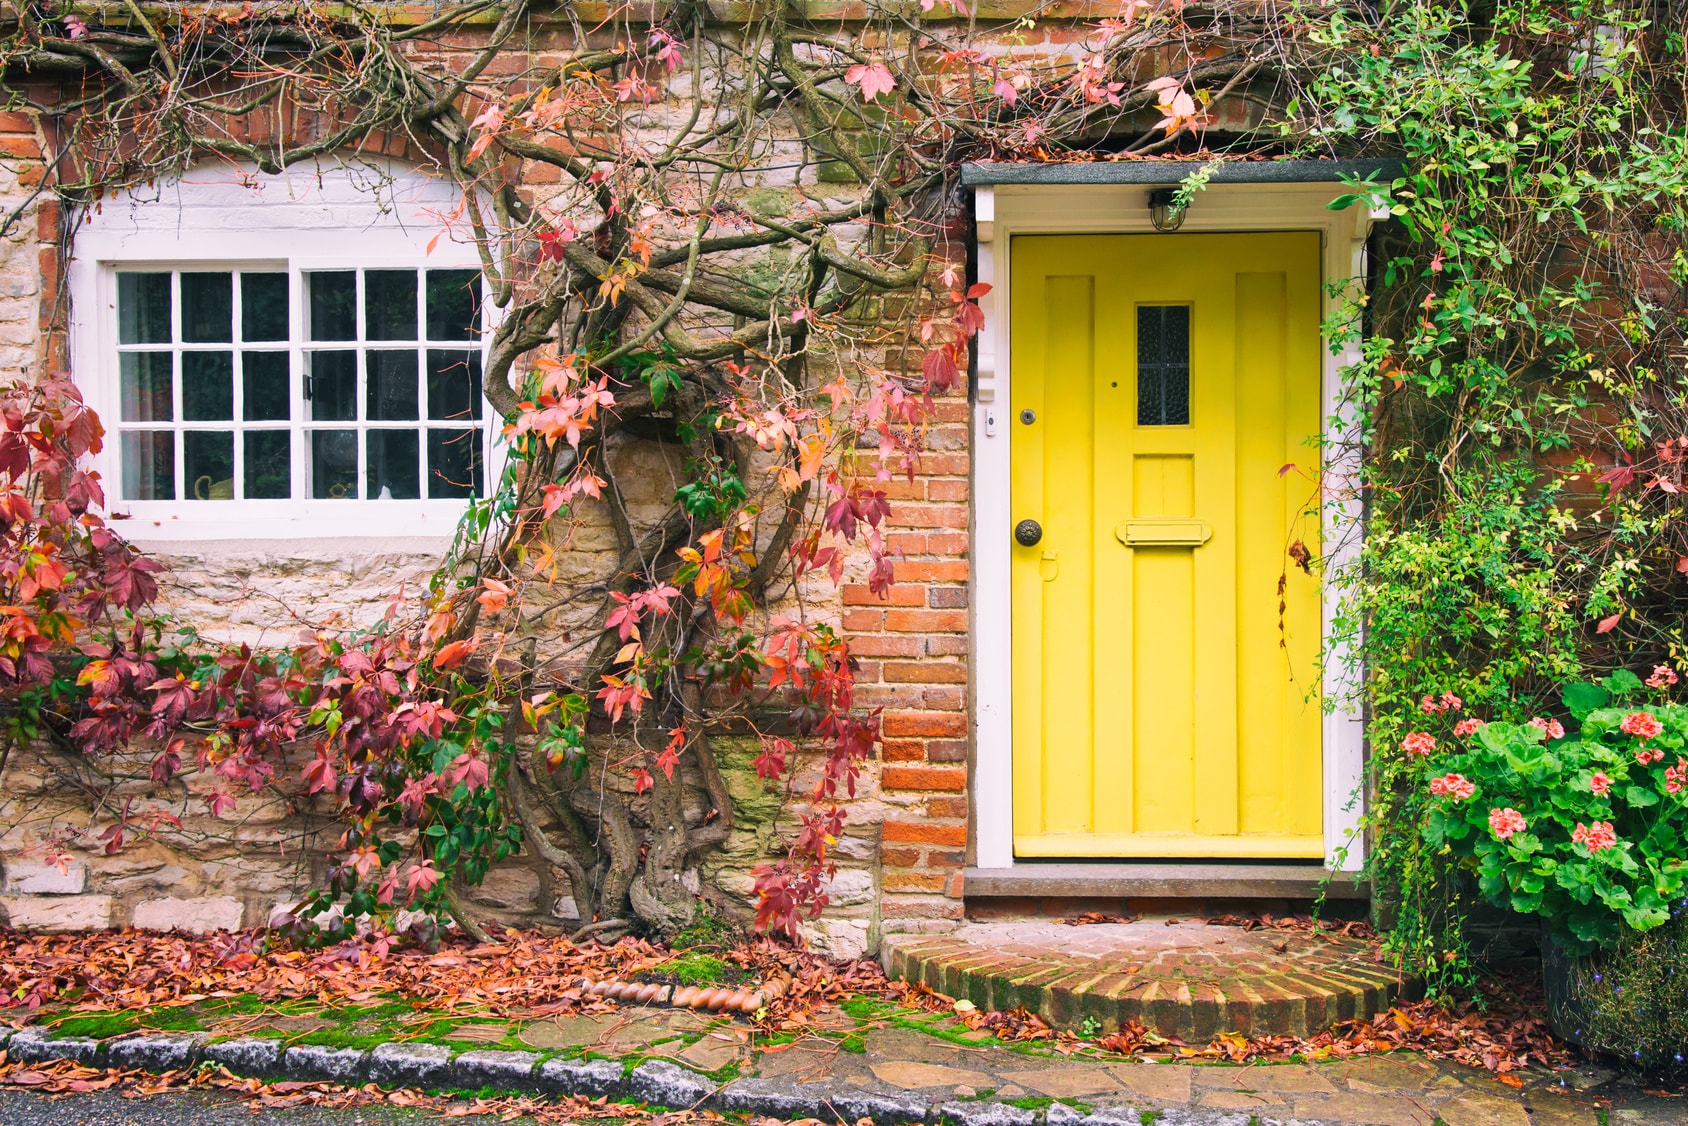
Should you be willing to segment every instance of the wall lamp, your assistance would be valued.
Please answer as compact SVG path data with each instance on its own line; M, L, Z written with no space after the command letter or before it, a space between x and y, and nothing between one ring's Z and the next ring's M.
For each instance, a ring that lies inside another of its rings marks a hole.
M1173 189L1159 189L1148 192L1148 204L1151 222L1155 229L1162 232L1172 232L1178 230L1183 222L1186 208L1174 208L1176 193Z

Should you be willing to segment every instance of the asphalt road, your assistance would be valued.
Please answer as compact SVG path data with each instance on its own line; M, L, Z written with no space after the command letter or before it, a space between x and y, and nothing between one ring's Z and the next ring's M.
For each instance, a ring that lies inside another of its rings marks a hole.
M328 1110L307 1106L252 1111L242 1099L227 1093L194 1091L168 1092L134 1100L106 1090L53 1099L33 1092L0 1089L0 1126L230 1126L237 1123L252 1126L410 1126L442 1120L437 1112L376 1105L340 1110ZM449 1120L471 1126L491 1126L499 1119L480 1115Z

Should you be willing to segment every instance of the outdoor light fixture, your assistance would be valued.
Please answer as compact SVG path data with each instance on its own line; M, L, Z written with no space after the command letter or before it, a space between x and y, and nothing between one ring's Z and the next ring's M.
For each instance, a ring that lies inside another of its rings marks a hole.
M1149 192L1148 203L1151 221L1155 229L1162 232L1173 232L1181 227L1184 218L1185 208L1174 210L1175 191L1171 189L1160 189Z

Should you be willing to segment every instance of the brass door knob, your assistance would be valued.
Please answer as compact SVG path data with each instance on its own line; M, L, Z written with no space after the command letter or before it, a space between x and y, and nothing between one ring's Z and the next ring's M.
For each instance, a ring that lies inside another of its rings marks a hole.
M1034 519L1024 519L1017 524L1014 531L1015 540L1022 546L1029 547L1036 545L1041 541L1043 533L1042 526Z

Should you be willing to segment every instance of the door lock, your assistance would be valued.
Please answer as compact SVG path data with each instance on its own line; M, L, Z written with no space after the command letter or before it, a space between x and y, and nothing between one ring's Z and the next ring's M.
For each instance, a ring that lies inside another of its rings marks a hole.
M1038 521L1031 519L1024 519L1015 526L1014 535L1016 542L1022 546L1030 547L1039 543L1042 539L1043 531Z

